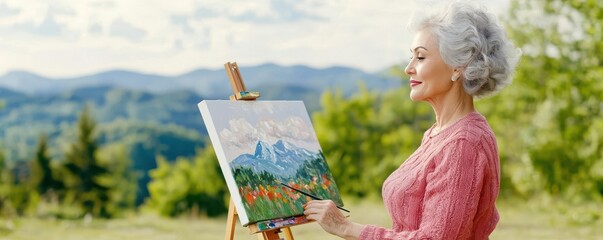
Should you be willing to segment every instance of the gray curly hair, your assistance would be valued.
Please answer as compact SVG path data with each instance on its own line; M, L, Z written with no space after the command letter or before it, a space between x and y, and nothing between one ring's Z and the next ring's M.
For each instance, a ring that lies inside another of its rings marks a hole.
M465 2L453 1L449 5L419 21L411 23L410 28L415 31L426 29L431 31L436 38L440 53L445 63L453 68L462 69L463 83L464 90L470 95L476 97L482 97L490 95L510 84L512 80L511 75L521 53L507 37L503 29L497 22L495 16L489 13L482 7Z

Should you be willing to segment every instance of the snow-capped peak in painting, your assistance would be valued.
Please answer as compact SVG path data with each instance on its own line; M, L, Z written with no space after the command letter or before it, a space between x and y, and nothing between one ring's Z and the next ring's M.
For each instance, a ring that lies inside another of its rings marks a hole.
M297 147L292 144L279 139L275 144L271 145L262 141L258 141L255 152L254 154L243 154L233 160L230 164L233 169L240 167L249 167L257 173L264 171L280 177L288 177L292 175L306 162L321 157L319 153L315 153L302 148Z

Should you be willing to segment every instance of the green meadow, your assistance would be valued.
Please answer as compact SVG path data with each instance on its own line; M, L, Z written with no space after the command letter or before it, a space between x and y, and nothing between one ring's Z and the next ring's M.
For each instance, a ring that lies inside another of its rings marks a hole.
M79 220L59 220L32 218L4 219L0 220L0 239L23 240L36 240L40 239L55 240L112 240L117 239L140 240L218 239L224 239L226 217L222 216L217 218L189 217L182 217L173 219L161 217L148 213L142 213L122 218L110 220L83 219ZM600 216L603 212L603 206L577 206L571 209L567 206L548 203L548 207L543 207L543 202L535 202L506 201L498 204L501 217L499 224L490 239L594 239L603 239L603 220ZM391 225L387 212L381 203L375 200L364 200L362 201L349 201L346 207L352 211L350 219L357 222L385 226ZM292 227L293 236L298 240L313 239L339 239L326 233L315 222ZM249 234L248 229L236 224L235 239L257 239L256 235Z

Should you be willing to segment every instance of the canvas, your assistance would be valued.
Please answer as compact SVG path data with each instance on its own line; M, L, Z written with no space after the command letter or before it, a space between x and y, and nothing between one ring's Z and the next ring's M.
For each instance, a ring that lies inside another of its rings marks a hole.
M305 106L302 101L250 101L204 100L198 105L231 195L241 222L245 226L253 222L303 215L303 204L309 200L307 197L280 184L279 181L290 186L324 199L331 199L339 206L343 206L339 192L321 149Z

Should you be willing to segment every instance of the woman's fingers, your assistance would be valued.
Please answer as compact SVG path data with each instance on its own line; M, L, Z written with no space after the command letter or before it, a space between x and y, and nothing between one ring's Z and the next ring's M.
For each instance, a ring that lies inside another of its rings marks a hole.
M307 219L315 220L319 220L317 217L326 210L324 209L323 205L319 202L321 201L313 200L304 205L305 211L304 209L304 214L309 218Z
M339 210L334 202L330 200L314 200L309 202L304 205L305 210L304 213L308 219L316 221L322 228L328 232L336 235L340 234L342 225L348 221Z

